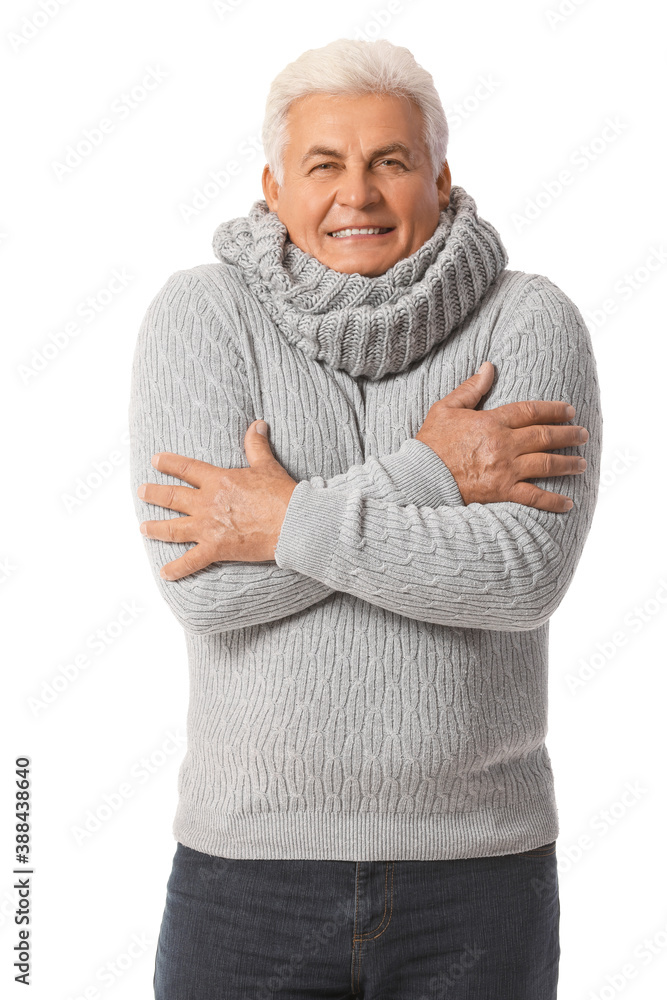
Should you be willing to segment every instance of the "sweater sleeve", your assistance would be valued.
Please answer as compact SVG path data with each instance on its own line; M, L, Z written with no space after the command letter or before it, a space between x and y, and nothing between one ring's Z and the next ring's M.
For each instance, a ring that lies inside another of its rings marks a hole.
M320 476L311 477L308 481L312 486L348 494L350 490L361 490L366 498L373 498L401 505L413 504L422 507L437 507L443 505L464 505L455 477L433 449L417 438L407 438L396 452L376 458L371 456L364 464L354 465L348 470L326 480Z
M584 455L588 468L580 475L532 480L540 487L570 496L575 506L566 513L554 513L511 502L430 507L396 503L369 496L353 484L333 490L322 479L300 482L292 494L276 550L276 564L294 569L328 585L396 613L425 622L451 626L510 631L535 629L546 622L558 607L572 579L590 529L598 494L602 437L602 420L597 372L590 336L578 309L556 285L539 275L529 279L519 301L488 355L496 367L497 379L485 402L485 409L524 399L566 400L575 407L575 421L589 430L589 440L577 448L561 449L561 453Z
M138 522L182 516L173 510L146 502L136 495L142 482L184 483L155 469L150 463L153 453L167 451L201 459L223 468L248 467L242 440L249 425L256 417L243 366L229 328L202 282L190 272L179 271L173 273L149 305L140 328L133 358L129 407L131 488ZM224 632L282 619L320 602L336 590L310 577L273 563L217 562L178 581L166 581L158 574L162 566L184 554L192 545L141 537L158 589L185 631L198 634ZM454 478L439 457L424 443L409 438L396 453L356 465L329 482L331 489L343 489L348 482L375 498L385 497L399 503L463 503Z
M190 272L176 271L150 303L140 328L133 358L129 408L131 489L138 522L182 516L177 512L139 499L136 491L142 482L185 484L180 480L160 472L151 465L152 454L166 450L228 468L249 467L242 442L248 426L256 417L242 364L228 329L201 280ZM273 563L218 562L176 581L166 581L158 574L163 565L183 555L193 544L141 537L160 593L186 632L200 634L223 632L284 618L325 599L333 591L327 585Z

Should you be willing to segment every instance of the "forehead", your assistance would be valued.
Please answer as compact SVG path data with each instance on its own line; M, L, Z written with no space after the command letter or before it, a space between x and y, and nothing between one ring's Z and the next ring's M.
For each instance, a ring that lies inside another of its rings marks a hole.
M294 101L290 107L287 116L288 147L294 152L300 154L314 144L358 143L364 146L398 139L415 151L422 148L421 134L422 118L419 108L410 99L394 95L376 94L352 95L310 94Z

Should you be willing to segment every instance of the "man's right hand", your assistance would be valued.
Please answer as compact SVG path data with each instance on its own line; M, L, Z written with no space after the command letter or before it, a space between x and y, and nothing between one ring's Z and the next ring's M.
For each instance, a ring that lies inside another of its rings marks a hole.
M587 466L581 457L549 454L551 450L578 446L589 438L586 428L565 423L574 417L574 408L562 401L520 401L485 410L474 409L491 387L495 372L493 363L485 361L477 373L463 382L445 397L432 405L421 428L415 437L433 449L454 476L465 504L510 501L546 511L563 512L572 508L572 501L566 496L544 490L524 480L582 473Z

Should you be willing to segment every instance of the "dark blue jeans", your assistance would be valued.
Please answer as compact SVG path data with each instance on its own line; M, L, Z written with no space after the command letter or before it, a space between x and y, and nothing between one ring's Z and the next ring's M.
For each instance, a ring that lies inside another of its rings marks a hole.
M555 841L542 847L518 854L468 859L419 861L259 860L216 858L177 844L157 948L154 982L156 1000L347 1000L356 996L365 1000L555 1000L558 980L560 907Z

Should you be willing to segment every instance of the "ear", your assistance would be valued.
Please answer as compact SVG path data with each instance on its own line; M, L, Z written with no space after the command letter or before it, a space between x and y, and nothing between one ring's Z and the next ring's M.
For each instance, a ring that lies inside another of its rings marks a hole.
M278 204L278 197L279 187L272 173L268 164L265 164L263 171L261 180L264 197L270 211L276 211Z
M451 187L451 173L447 160L443 165L440 173L436 181L436 185L438 192L438 200L441 211L446 210L449 206Z

